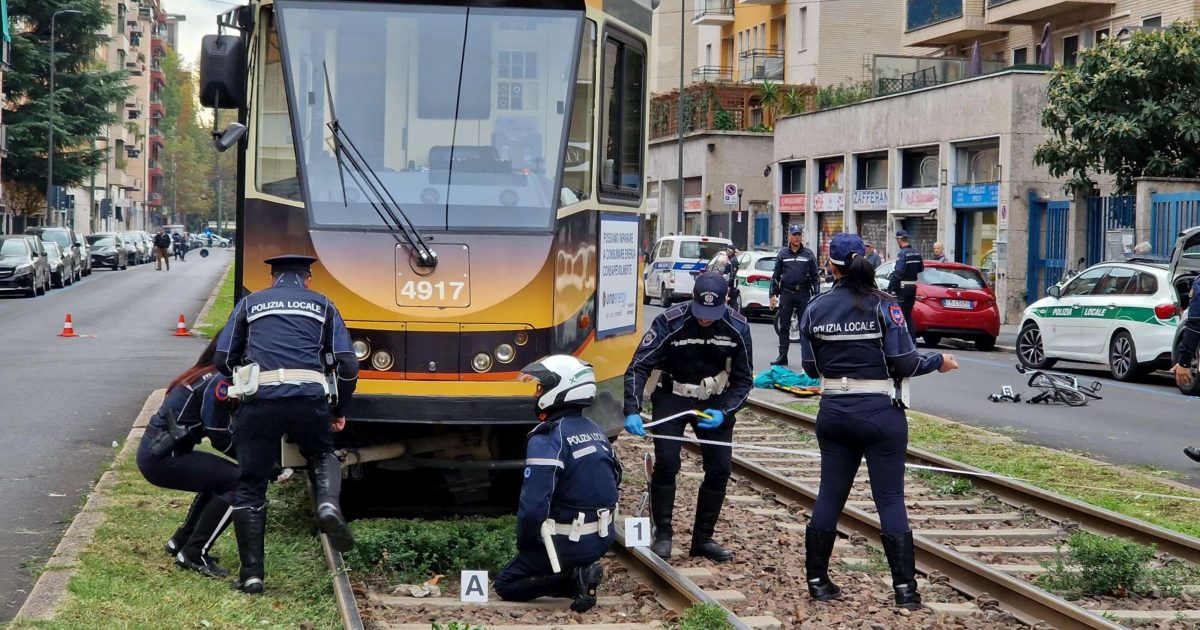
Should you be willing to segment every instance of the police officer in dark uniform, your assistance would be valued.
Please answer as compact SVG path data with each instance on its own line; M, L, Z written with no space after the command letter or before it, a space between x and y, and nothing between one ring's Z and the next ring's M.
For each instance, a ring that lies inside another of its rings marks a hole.
M819 292L819 269L817 257L812 251L804 246L802 241L803 227L797 223L789 228L788 245L778 252L770 284L769 292L772 308L778 307L775 324L778 335L779 356L770 364L775 365L786 365L788 361L788 351L790 344L790 332L792 316L801 317L811 297Z
M740 298L740 290L738 286L738 273L740 269L740 265L738 258L739 253L737 249L731 246L726 251L727 263L724 270L716 270L724 276L728 285L728 296L727 301L731 309L739 313L741 312Z
M804 372L821 377L822 392L816 430L821 456L821 479L819 493L806 533L806 570L809 595L820 602L837 598L842 592L828 577L828 564L836 538L836 526L862 459L866 457L873 497L880 517L883 547L891 569L896 605L914 609L920 607L920 597L916 589L913 541L904 502L904 464L908 437L904 401L907 378L936 371L947 372L958 367L953 355L919 354L905 328L904 315L898 303L876 289L873 266L868 262L860 236L842 233L832 238L829 254L835 280L833 289L813 300L800 325Z
M888 292L892 293L897 298L904 317L904 321L914 345L916 344L915 327L912 317L912 312L916 298L918 274L924 270L924 262L922 256L910 245L908 232L902 229L896 232L896 239L900 248L893 271L889 278Z
M339 552L352 548L354 540L338 506L341 482L340 463L334 455L332 433L345 425L341 410L347 405L356 386L358 367L347 328L332 301L310 289L312 256L282 255L264 261L271 266L273 285L243 298L232 311L227 333L218 345L215 360L221 371L233 381L232 390L241 398L233 438L239 455L240 473L234 508L234 523L242 565L239 579L232 587L248 593L262 593L264 572L263 551L266 516L266 490L278 463L282 435L286 434L307 460L314 489L318 524ZM335 385L328 384L329 373L334 374Z
M1192 380L1191 367L1200 344L1200 298L1200 276L1198 276L1192 286L1187 313L1184 323L1184 328L1179 338L1179 342L1175 352L1177 363L1172 369L1177 383L1182 387L1191 386ZM1200 448L1189 446L1184 448L1184 454L1194 461L1200 462Z
M228 382L221 376L213 362L218 339L214 337L195 364L172 381L162 405L151 418L138 446L136 461L139 469L148 482L159 487L196 493L184 522L165 545L166 552L174 558L178 566L215 577L229 575L208 552L230 522L239 467L227 459L194 449L206 436L218 451L233 457L234 451L229 431L232 408L228 403L226 392Z
M704 272L696 279L692 301L659 313L644 336L625 375L624 398L625 428L634 435L646 435L640 413L647 384L653 370L661 371L651 397L655 421L689 411L703 411L709 418L687 415L651 428L655 435L680 437L689 423L698 439L731 442L736 412L745 401L753 385L751 333L744 317L726 307L727 282L717 273ZM699 491L690 554L723 562L731 559L733 554L712 540L731 472L731 448L723 446L701 445L704 475ZM653 552L663 558L670 557L673 537L672 517L681 445L680 441L661 439L654 441L655 461L650 486L651 508L654 530Z
M498 596L509 601L527 601L544 596L572 597L571 609L581 613L596 604L596 591L604 573L597 563L615 540L614 523L622 471L604 431L582 412L595 401L596 391L594 371L590 365L570 355L552 355L522 368L522 380L537 383L536 411L540 424L529 433L525 473L517 519L517 555L500 573L494 582Z

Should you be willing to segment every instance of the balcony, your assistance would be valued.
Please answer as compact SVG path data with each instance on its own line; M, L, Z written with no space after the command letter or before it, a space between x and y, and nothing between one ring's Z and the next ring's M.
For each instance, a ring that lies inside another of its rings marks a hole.
M738 83L744 83L769 81L778 82L783 82L785 76L784 67L784 52L776 49L752 49L743 51L739 54Z
M762 124L772 123L763 114L759 87L754 85L740 85L732 83L693 83L685 88L683 113L684 135L695 132L763 132ZM652 95L650 110L650 138L652 142L678 135L680 112L678 91ZM810 112L816 109L816 85L780 85L781 94L794 91L801 95Z
M738 5L764 6L784 4L786 0L738 0Z
M989 24L984 16L984 0L907 0L906 9L906 30L902 37L902 45L910 47L944 46L957 44L993 34L1007 32L1007 27Z
M733 0L694 0L694 15L692 21L693 25L703 26L710 25L720 26L734 23L734 11Z
M125 68L132 76L142 76L144 68L144 64L136 60L127 60L125 64Z
M1086 20L1103 17L1110 14L1116 0L987 0L987 23L992 24L1042 24L1061 14L1070 12L1072 20Z
M872 75L875 96L883 96L935 86L967 79L970 60L965 58L937 57L917 57L886 55L875 55L873 59ZM988 60L982 62L982 73L986 74L1003 69L1006 64L1000 61Z
M729 83L733 82L733 68L726 66L701 66L693 69L691 77L693 82L706 82Z

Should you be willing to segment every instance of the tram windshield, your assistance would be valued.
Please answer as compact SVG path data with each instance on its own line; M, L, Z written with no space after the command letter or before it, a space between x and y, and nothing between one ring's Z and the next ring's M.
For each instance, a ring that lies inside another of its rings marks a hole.
M282 53L271 43L260 111L270 113L273 55L284 62L298 165L259 166L259 186L262 192L299 199L298 173L303 176L314 226L384 228L362 176L340 165L328 124L333 116L409 219L420 229L549 230L561 193L556 189L568 119L568 94L574 87L580 12L282 0L278 1Z

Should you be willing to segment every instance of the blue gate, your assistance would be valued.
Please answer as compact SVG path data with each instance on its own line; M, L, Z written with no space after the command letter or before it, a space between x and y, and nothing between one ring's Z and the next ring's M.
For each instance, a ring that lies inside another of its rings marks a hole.
M1150 242L1153 254L1158 257L1169 257L1180 232L1186 229L1200 224L1200 192L1173 193L1155 194L1151 196Z
M1070 213L1070 202L1066 200L1043 202L1031 194L1030 199L1029 224L1029 254L1027 280L1027 302L1032 303L1044 295L1047 288L1057 283L1061 278L1066 267L1068 232L1068 221Z
M763 247L768 245L770 240L770 215L767 213L755 213L754 218L754 241L753 245L757 247Z
M1135 228L1135 195L1094 197L1088 199L1087 229L1086 233L1087 243L1086 264L1090 266L1106 260L1105 249L1107 233L1114 230L1131 230Z

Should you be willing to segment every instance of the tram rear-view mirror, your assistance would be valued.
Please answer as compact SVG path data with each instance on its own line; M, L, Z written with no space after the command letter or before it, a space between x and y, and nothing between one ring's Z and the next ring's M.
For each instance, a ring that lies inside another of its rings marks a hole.
M213 136L215 148L220 152L224 152L236 144L247 133L247 127L241 123L233 122L222 132L214 132Z
M205 35L202 40L200 67L199 98L202 106L223 109L237 109L245 106L245 71L247 63L245 46L241 37L234 35Z

